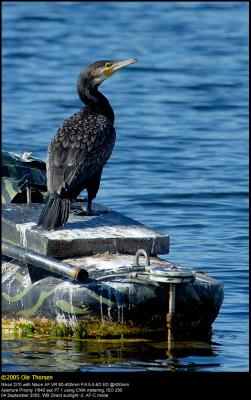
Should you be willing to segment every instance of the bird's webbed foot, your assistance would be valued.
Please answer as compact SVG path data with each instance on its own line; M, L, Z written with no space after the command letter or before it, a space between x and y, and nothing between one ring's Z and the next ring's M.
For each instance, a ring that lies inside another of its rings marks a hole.
M104 214L105 214L109 211L105 210L91 209L86 208L88 209L82 209L74 210L74 215L79 216L98 216Z
M73 211L74 215L79 216L97 216L102 215L107 213L108 211L107 209L101 206L101 207L97 205L95 207L92 202L93 198L89 196L88 197L88 198L82 200L82 203L87 201L87 204L85 208L83 208L83 204L74 204L75 206L72 211Z
M82 212L83 210L82 202L83 203L87 203L88 199L86 198L76 198L78 199L74 199L71 204L70 213L74 213L74 215L78 215L75 213L79 212Z

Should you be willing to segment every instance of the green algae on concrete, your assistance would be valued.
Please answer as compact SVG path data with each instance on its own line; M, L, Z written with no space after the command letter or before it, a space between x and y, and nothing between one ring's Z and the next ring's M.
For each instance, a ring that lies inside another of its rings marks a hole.
M58 322L44 318L38 317L31 320L21 319L17 320L7 319L2 319L2 334L14 333L21 336L25 336L44 335L54 337L70 337L74 339L97 338L129 338L144 337L153 333L162 331L162 329L152 329L144 327L139 327L132 324L125 324L107 320L100 321L90 318L86 321L79 321L73 325L67 324L64 322Z

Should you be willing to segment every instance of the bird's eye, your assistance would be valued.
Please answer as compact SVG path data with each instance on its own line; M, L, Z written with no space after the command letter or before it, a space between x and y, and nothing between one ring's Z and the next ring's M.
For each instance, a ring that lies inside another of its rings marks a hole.
M105 64L105 68L109 68L114 64L112 62L108 62Z

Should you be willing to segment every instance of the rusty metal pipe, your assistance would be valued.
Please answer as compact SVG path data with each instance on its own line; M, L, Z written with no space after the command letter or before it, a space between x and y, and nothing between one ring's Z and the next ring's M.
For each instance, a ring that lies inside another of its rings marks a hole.
M175 313L175 294L176 288L175 284L171 283L170 282L169 297L169 314L173 314L172 315Z
M2 244L2 254L9 257L28 263L36 267L45 269L46 270L77 281L82 282L86 281L88 277L88 273L85 269L77 268L71 265L61 261L57 260L52 257L46 256L20 246L16 246L3 241Z
M175 310L175 304L176 290L176 286L174 283L170 283L169 292L169 308L168 313L166 316L167 327L168 339L168 351L170 351L172 347L173 337L173 326Z

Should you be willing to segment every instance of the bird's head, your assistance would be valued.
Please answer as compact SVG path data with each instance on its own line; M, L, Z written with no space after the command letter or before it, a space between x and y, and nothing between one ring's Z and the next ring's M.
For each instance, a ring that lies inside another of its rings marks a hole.
M97 61L94 63L89 65L80 73L78 81L78 85L85 88L93 88L97 87L106 79L111 76L116 72L126 66L132 64L136 63L136 59L129 59L124 61L106 60Z

